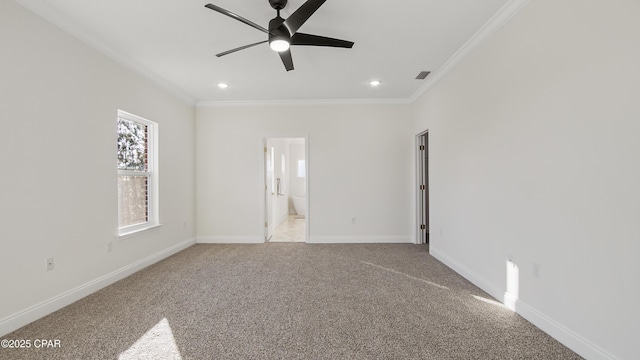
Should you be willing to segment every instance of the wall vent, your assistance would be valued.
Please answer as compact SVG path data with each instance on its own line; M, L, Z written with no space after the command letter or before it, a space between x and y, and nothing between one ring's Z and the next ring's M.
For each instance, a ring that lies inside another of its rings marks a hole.
M415 79L422 80L424 80L430 73L430 71L423 71L419 73Z

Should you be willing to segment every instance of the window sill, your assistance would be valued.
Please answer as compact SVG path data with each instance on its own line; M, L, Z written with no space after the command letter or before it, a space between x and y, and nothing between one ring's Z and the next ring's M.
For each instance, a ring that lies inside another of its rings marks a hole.
M149 226L133 229L128 229L120 230L118 234L118 239L121 240L127 239L148 231L158 228L162 226L162 224L154 224Z

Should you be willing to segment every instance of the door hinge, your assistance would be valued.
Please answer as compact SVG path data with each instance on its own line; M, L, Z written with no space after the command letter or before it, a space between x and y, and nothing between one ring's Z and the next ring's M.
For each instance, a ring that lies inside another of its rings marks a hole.
M268 227L268 222L265 222L265 227Z
M425 145L420 145L419 148L419 150L424 151L425 149Z
M267 153L267 147L264 147L264 152Z
M420 227L421 230L425 230L426 228L426 224L421 224Z
M420 185L419 188L419 190L425 190L426 188L426 186L424 185Z

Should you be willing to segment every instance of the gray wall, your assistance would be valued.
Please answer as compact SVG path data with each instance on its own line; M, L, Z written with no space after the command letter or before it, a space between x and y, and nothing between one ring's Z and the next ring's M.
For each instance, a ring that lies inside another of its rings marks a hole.
M197 190L198 242L262 242L264 215L263 140L272 137L308 137L309 159L309 187L308 191L310 242L414 242L413 181L411 176L413 161L413 145L408 107L403 105L266 105L262 106L239 106L199 107L197 114ZM356 217L356 224L351 224L351 217Z
M0 1L0 80L0 112L3 136L0 142L0 163L3 169L0 178L0 242L0 273L12 278L3 282L0 300L0 335L52 311L153 261L194 242L195 231L194 154L194 108L113 61L11 1ZM116 118L118 108L159 123L160 228L125 239L117 239ZM47 272L44 261L49 257L55 257L55 270ZM112 242L113 252L107 253L107 242Z
M587 358L634 359L640 318L637 308L640 242L640 170L638 166L640 97L640 4L634 0L603 1L536 0L412 105L276 105L233 107L194 107L123 67L10 1L0 2L0 43L5 50L0 58L0 108L4 136L0 146L3 175L0 179L0 208L0 273L11 275L0 299L0 333L5 333L127 273L193 243L195 237L204 242L261 242L264 212L263 151L265 137L309 137L310 241L315 242L413 242L415 231L415 165L414 136L426 129L430 130L431 253L500 300L505 300L507 259L519 266L519 293L511 294L515 310ZM160 214L162 227L133 238L116 240L115 114L118 108L160 123ZM55 256L56 270L45 272L45 258ZM110 254L105 249L109 240L115 247Z
M515 307L517 311L588 358L637 359L637 340L640 333L640 313L637 308L640 246L640 169L639 165L640 100L640 4L636 1L570 1L536 0L459 65L432 90L414 104L416 122L414 134L429 128L431 191L431 252L500 300L505 299L506 261L510 258L519 268L519 292Z

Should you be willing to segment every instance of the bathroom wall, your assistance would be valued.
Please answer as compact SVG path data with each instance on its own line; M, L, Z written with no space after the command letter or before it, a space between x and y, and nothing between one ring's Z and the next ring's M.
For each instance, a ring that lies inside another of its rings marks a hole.
M305 197L306 189L306 176L299 176L299 161L305 161L305 145L304 138L300 139L289 139L289 157L288 161L290 170L288 174L289 188L290 196ZM292 203L290 201L289 213L292 214L296 213Z
M289 214L289 169L288 165L289 153L289 140L286 138L271 138L267 140L268 152L273 148L274 156L273 173L274 179L273 184L273 188L271 192L271 211L272 218L269 224L271 230L275 229L282 221L286 219ZM278 194L278 179L280 179L280 190ZM282 156L284 156L285 162L282 162ZM268 184L269 188L272 186Z

